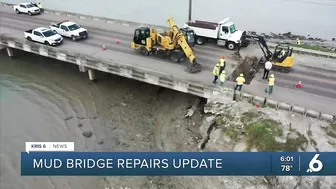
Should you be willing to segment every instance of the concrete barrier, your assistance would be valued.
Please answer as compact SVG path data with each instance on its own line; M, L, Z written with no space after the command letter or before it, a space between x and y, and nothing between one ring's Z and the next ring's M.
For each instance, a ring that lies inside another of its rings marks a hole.
M72 17L85 20L91 20L109 23L116 24L118 24L126 26L133 26L137 27L142 26L146 26L152 28L164 29L165 30L169 29L170 28L164 26L158 25L149 24L145 23L141 23L129 21L114 19L102 17L93 16L76 13L67 12L48 9L45 9L44 13L48 14L61 15ZM336 53L330 53L317 51L313 51L302 49L295 49L294 47L293 51L296 53L300 54L304 54L322 57L331 58L336 59ZM14 4L3 2L1 2L1 6L10 7L14 5ZM274 45L270 45L271 48Z
M33 53L67 62L79 65L79 70L83 72L83 66L89 70L92 69L110 73L124 77L137 80L151 84L152 84L186 93L205 98L210 98L214 95L220 94L226 98L233 99L233 90L227 89L224 90L220 87L214 87L211 85L207 85L194 81L180 79L164 73L160 73L150 70L134 65L126 65L128 64L110 60L105 60L94 58L84 54L69 52L40 44L29 42L6 36L0 35L0 45L7 46L7 50L13 48ZM91 80L94 80L94 75L91 70L89 74Z
M336 115L332 115L312 110L306 109L302 107L297 106L288 104L283 102L279 102L274 100L267 99L266 97L262 97L256 96L246 93L236 92L236 96L242 97L238 100L242 100L246 99L250 102L256 103L260 103L271 108L273 108L277 110L282 110L287 111L291 113L297 113L302 115L308 117L319 119L331 122L336 122Z

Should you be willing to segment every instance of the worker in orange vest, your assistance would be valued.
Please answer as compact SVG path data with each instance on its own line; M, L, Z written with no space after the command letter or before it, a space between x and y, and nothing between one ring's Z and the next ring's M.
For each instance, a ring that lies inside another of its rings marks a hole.
M219 61L220 69L219 74L221 74L224 69L225 71L226 60L225 62L225 58L223 55Z

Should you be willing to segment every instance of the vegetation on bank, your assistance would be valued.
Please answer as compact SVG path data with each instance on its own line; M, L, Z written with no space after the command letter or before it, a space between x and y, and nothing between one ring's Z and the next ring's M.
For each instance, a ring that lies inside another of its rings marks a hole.
M295 44L290 44L290 46L291 46L304 49L319 51L325 52L334 53L336 52L334 49L334 51L330 49L332 48L328 47L325 47L317 45L313 45L303 44L299 45Z
M248 151L255 149L259 151L281 151L294 152L300 150L304 151L309 141L305 136L294 129L290 128L288 130L284 130L284 128L281 123L269 118L262 112L248 111L250 112L246 112L240 116L233 116L228 113L222 115L216 116L216 125L223 130L224 135L228 136L232 140L236 142L245 142Z
M323 129L329 137L331 137L336 139L336 123L331 123L328 127L324 128Z

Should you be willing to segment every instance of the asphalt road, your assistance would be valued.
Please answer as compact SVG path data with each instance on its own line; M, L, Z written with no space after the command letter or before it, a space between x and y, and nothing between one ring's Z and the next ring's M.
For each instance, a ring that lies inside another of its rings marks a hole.
M56 22L66 19L73 20L89 30L89 39L73 42L69 39L65 39L67 43L72 43L83 44L97 48L97 50L101 49L103 45L106 45L109 50L118 52L141 56L129 47L132 39L134 28L115 24L103 23L105 24L93 21L80 20L69 17L45 14L33 16L29 16L24 14L17 15L11 8L6 8L2 7L0 13L1 20L0 25L0 33L5 33L9 31L13 31L20 32L42 26L49 26L51 22ZM301 80L304 87L300 90L307 93L329 98L335 99L336 89L336 64L334 60L324 58L310 57L302 55L295 55L296 64L292 72L288 74L276 73L276 86L288 88L292 88L295 83ZM232 55L233 52L217 46L213 44L208 44L203 46L196 46L195 50L198 62L202 64L204 70L211 71L214 65L222 55L226 56L228 61L227 72L230 74L233 70L237 62ZM246 55L254 55L261 56L262 54L260 50L256 47L249 47L241 51L243 56ZM260 80L262 73L259 73L253 82L265 83L265 81ZM147 58L154 59L159 59L170 64L175 64L168 60L163 60L156 56ZM209 84L211 81L213 75L209 75ZM120 44L116 44L116 40L120 40ZM184 64L188 64L187 60Z

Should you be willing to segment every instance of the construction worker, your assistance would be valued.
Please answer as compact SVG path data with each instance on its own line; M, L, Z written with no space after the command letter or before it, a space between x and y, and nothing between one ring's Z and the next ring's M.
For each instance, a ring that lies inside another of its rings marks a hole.
M41 2L40 2L37 4L41 11L41 12L45 11L43 9L43 6Z
M220 72L221 74L224 69L225 71L225 65L226 63L225 58L226 57L222 56L219 62L220 66Z
M245 79L243 73L241 73L239 77L236 78L236 82L237 82L235 89L235 90L239 89L237 90L241 91L242 87L245 82Z
M220 65L218 64L216 64L213 70L214 80L213 79L213 84L216 85L219 74L220 68L219 69Z
M296 39L296 44L299 45L301 45L301 42L299 38Z
M278 57L280 59L285 56L286 51L283 49L281 49L281 51Z
M269 70L270 71L272 67L272 63L269 61L268 60L265 64L264 72L263 77L263 79L267 79L269 74Z
M225 70L223 70L220 75L220 85L223 86L224 86L225 81L226 79Z
M268 92L267 90L268 94L272 94L275 81L275 79L274 74L271 74L269 79L268 86Z

